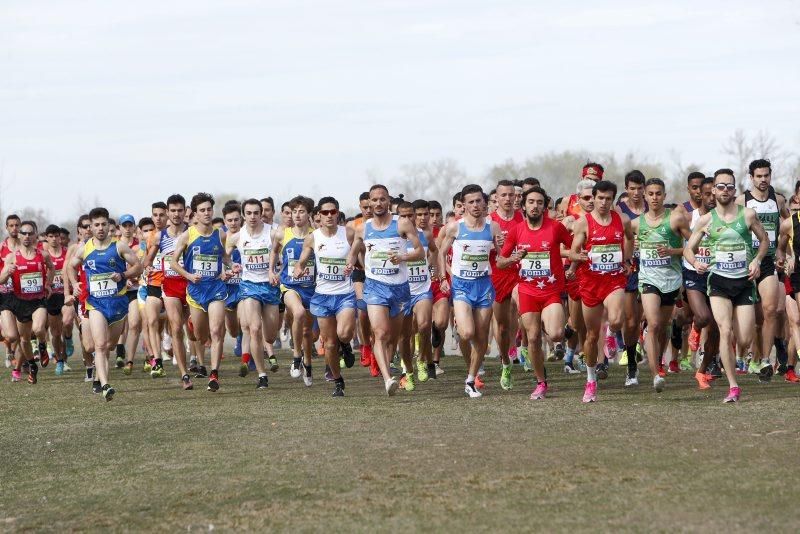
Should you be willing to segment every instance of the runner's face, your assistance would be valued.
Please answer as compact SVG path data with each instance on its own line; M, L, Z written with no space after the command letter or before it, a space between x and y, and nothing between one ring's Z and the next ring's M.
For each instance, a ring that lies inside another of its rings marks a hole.
M362 216L365 220L372 217L372 208L369 199L359 201L359 208L361 212Z
M771 172L770 168L759 168L755 169L751 178L754 188L758 189L759 191L764 192L768 191L771 181Z
M736 192L735 188L733 189L725 188L721 189L717 188L717 185L722 184L735 184L733 175L721 174L715 178L714 185L714 193L717 204L721 206L727 206L734 200Z
M491 193L493 194L490 194L488 205L488 209L489 213L493 213L493 212L497 211L498 202L497 201L497 197L496 193Z
M703 195L702 190L702 178L696 178L688 182L687 190L688 190L690 200L695 204L699 204L702 200ZM713 189L713 186L710 187Z
M85 241L87 238L91 236L91 223L89 219L83 219L80 223L77 229L78 237L81 241Z
M479 192L468 194L464 199L464 206L465 212L467 212L473 217L478 218L484 215L486 206L486 202L484 200L483 194Z
M261 202L261 215L262 219L265 224L272 224L274 217L275 212L272 206L269 202L263 201L265 202Z
M663 207L665 196L664 188L659 185L652 184L646 188L645 193L649 209L653 211L660 211Z
M320 220L320 224L326 228L331 229L335 229L338 225L338 216L339 214L338 209L335 204L329 202L321 205L318 214Z
M430 221L433 226L442 226L442 210L437 208L431 208L430 211Z
M415 214L413 208L408 207L398 208L398 217L406 219L414 225L415 219Z
M303 227L308 226L309 222L309 213L305 207L301 205L293 208L292 213L292 219L295 226Z
M578 197L579 206L580 205L584 212L589 212L593 211L594 207L594 199L591 188L586 188L581 191Z
M21 221L17 219L10 219L6 224L7 231L10 237L15 239L18 237Z
M224 221L229 233L237 233L241 228L242 222L242 218L239 212L231 212L224 217Z
M281 215L284 226L289 227L293 226L292 212L291 207L287 206L282 209Z
M382 216L387 213L390 205L388 193L387 191L381 188L375 188L370 193L370 204L372 209L372 213L376 216Z
M701 198L704 209L708 212L715 208L716 204L716 199L714 193L714 187L713 183L708 183L701 186Z
M154 222L155 227L161 229L166 226L167 218L167 213L165 209L160 208L156 208L152 210L152 218Z
M257 227L259 221L263 221L263 203L261 209L253 204L247 204L244 208L244 216L245 222L249 228L253 229Z
M538 223L542 218L545 207L544 198L540 193L529 193L525 199L525 213L528 221L534 224Z
M211 225L213 219L214 209L212 204L208 201L198 204L195 214L198 223L205 225Z
M127 239L131 239L133 237L136 230L136 226L132 223L126 223L121 226L121 235Z
M24 247L29 248L33 246L38 240L38 237L33 226L27 224L19 227L18 229L18 233L21 237L21 242Z
M514 186L498 186L496 190L497 202L498 208L508 213L514 209L516 198L516 192Z
M191 208L185 208L185 210L183 218L183 222L188 225L192 223L193 218L195 215L192 210Z
M141 229L142 240L145 241L149 240L150 237L155 229L155 225L146 224L148 225L144 225Z
M610 211L613 204L613 195L611 191L597 191L594 200L594 208L596 212L602 216L607 215Z
M168 216L170 223L174 226L178 227L182 225L184 221L184 217L187 211L185 206L180 204L169 204L168 207Z
M465 207L463 202L459 200L457 200L454 205L454 210L453 208L454 213L457 218L463 216L463 215L465 211Z
M423 208L415 210L415 217L416 227L425 230L428 228L430 220L430 210L428 209Z
M59 236L60 242L62 247L67 247L69 244L69 236L65 234L61 233Z
M52 248L56 248L61 245L60 244L60 234L51 233L46 235L46 241L49 247Z
M642 200L643 196L644 186L641 184L630 182L626 187L626 191L628 194L628 198L631 202L635 204L639 204Z
M522 189L517 189L515 186L514 191L515 191L514 196L513 208L518 211L521 207L522 195Z
M101 218L93 219L91 221L91 230L93 237L99 241L103 241L109 234L109 222L107 218L99 217Z

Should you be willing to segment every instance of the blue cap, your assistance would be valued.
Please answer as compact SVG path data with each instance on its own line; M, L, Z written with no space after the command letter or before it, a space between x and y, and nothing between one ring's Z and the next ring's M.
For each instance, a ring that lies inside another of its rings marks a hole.
M122 225L126 223L136 224L135 218L132 215L128 214L123 214L119 219L119 224Z

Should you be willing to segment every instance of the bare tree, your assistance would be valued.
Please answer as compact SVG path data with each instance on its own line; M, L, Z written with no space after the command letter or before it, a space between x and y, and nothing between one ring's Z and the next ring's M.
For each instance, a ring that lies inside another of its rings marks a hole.
M385 182L392 196L403 194L404 198L411 201L418 198L424 198L428 200L439 200L446 211L451 204L452 195L463 188L470 180L465 170L453 159L441 159L434 161L404 165L400 170L400 175Z

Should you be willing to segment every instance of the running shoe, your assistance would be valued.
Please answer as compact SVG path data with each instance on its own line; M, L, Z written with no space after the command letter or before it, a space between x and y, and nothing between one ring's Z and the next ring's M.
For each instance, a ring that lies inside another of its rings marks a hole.
M28 383L32 384L32 385L37 383L38 381L38 366L34 365L31 365L28 373L28 377L27 379Z
M279 365L277 359L274 355L273 355L268 358L268 359L270 366L270 371L274 373L278 371L279 369Z
M772 366L768 360L762 360L758 376L759 381L763 383L767 383L771 381L774 371Z
M626 379L624 385L624 387L634 387L639 385L638 377L639 373L638 369L637 369L632 378L630 375L626 374Z
M427 374L430 379L436 379L437 377L437 368L436 364L432 363L429 363L426 365L427 369Z
M112 387L108 384L106 384L106 385L102 387L102 394L105 400L108 401L114 400L113 399L115 392L114 388Z
M404 374L400 376L398 389L405 389L406 384L407 382L406 375Z
M219 383L218 374L216 371L212 371L210 375L207 387L207 390L211 392L215 392L219 390Z
M748 374L759 374L760 370L760 366L759 363L754 360L751 360L747 369ZM737 363L738 365L738 361L737 359Z
M380 369L377 363L376 357L373 351L370 351L370 364L369 362L370 373L372 377L377 377L381 375Z
M585 361L584 355L581 353L579 354L578 355L578 368L580 373L584 373L587 371L587 367Z
M681 371L691 371L693 368L691 361L691 357L687 355L681 359L679 363L679 367Z
M794 370L795 369L788 369L784 375L784 378L786 382L795 383L800 383L800 379L796 374Z
M268 377L265 375L259 377L257 383L256 388L261 390L262 389L267 389L268 387Z
M549 352L546 359L547 362L553 362L557 361L557 358L554 351Z
M433 324L431 334L431 343L433 348L437 348L442 345L443 339L442 332Z
M665 386L665 379L659 375L655 376L653 382L653 386L656 392L659 393L663 391Z
M418 360L417 365L417 376L420 382L426 382L429 378L429 376L426 363Z
M11 353L6 354L5 365L6 368L10 368L12 366L13 356Z
M293 362L290 368L290 377L295 378L300 378L302 373L301 372L301 364L297 361L293 361Z
M740 387L731 387L728 394L723 401L723 403L735 403L739 401L740 395Z
M479 390L483 390L485 387L485 382L482 380L480 376L476 376L474 381L475 385Z
M360 352L360 363L362 367L370 367L371 357L370 358L371 351L369 345L362 345Z
M618 360L618 364L621 366L627 366L628 360L627 351L623 350L620 355L620 356Z
M304 385L307 387L311 387L313 383L313 380L311 371L311 367L307 367L303 366L305 367L304 371L306 372L302 373L303 377Z
M334 390L332 394L332 397L344 397L344 386L343 382L335 382L334 386Z
M13 369L11 373L11 381L14 382L19 382L21 379L21 371L16 369Z
M414 391L416 388L416 383L415 378L412 371L406 375L406 379L405 390L408 391Z
M579 373L582 372L575 367L575 363L574 361L570 362L565 362L563 372L566 374L581 374Z
M736 361L736 365L735 374L739 375L743 375L748 374L748 369L744 359L740 358L737 357Z
M197 371L196 375L195 373L195 378L206 378L208 375L206 367L201 365L202 366L198 366Z
M249 372L248 363L244 362L241 362L240 365L239 369L239 373L238 373L240 377L246 377Z
M671 374L675 374L680 373L680 367L677 361L675 360L671 360L668 365L668 372Z
M697 371L694 376L698 384L698 388L701 390L706 390L712 388L707 374Z
M555 344L554 351L553 351L556 358L556 360L563 360L563 359L565 355L565 349L563 343L559 343L561 342Z
M531 372L533 369L530 362L527 347L522 347L520 350L519 358L525 372Z
M435 378L437 378L445 373L444 369L442 368L441 367L439 363L435 363Z
M93 381L94 371L94 367L88 367L85 369L85 373L84 382L91 382Z
M512 361L516 361L518 357L518 350L516 346L512 346L509 350L508 352L508 356Z
M150 373L152 369L151 359L147 358L146 358L143 364L143 368L142 369L144 373Z
M126 375L131 375L133 371L133 362L126 362L124 367L123 368L123 373Z
M74 353L74 345L73 340L70 336L70 338L64 338L65 344L66 357L71 357Z
M64 372L64 362L62 361L57 361L55 369L55 375L58 376L62 376Z
M475 382L466 382L465 385L465 394L470 398L478 398L482 397L482 394L476 386Z
M93 381L92 384L92 392L96 394L99 394L103 392L102 387L100 381Z
M539 382L534 390L531 394L529 398L531 400L540 400L545 399L545 396L548 390L548 386L546 382Z
M663 365L659 363L658 368L658 372L657 374L663 378L667 375L666 371Z
M510 365L507 367L503 367L501 371L500 385L502 389L507 391L513 389L513 384L512 369Z
M251 356L248 360L247 363L249 371L251 371L255 372L257 369L255 362L255 356Z
M585 388L584 394L582 400L583 404L584 403L596 402L597 386L597 382L587 382Z
M234 348L233 351L235 356L237 357L241 357L242 355L242 341L243 337L241 333L236 337Z
M40 354L40 363L43 368L48 366L50 359L50 357L46 347L46 345L41 345Z
M157 378L166 376L165 375L165 371L163 367L163 364L156 363L152 368L151 373L150 373L152 378Z
M350 343L346 343L340 342L340 351L342 355L342 359L344 360L344 365L347 369L352 368L355 362L355 356L351 347Z
M715 357L710 363L707 369L707 374L709 374L715 378L721 378L723 375L722 370L717 359Z
M484 376L486 372L483 364L482 363L478 371L478 376Z
M198 361L196 357L197 356L191 356L190 358L188 370L191 373L196 373L198 369Z
M328 382L333 382L334 378L329 366L327 364L325 368L324 379Z
M607 362L605 362L596 364L596 375L598 379L604 380L608 378L608 372L609 366Z
M606 357L610 360L616 358L618 350L616 338L614 335L607 335L605 339L604 349L604 353Z
M181 379L182 386L183 390L192 390L193 388L193 384L192 382L189 374L184 374Z
M123 368L125 364L125 360L123 356L117 356L115 362L115 367L119 369Z
M66 361L62 361L63 365L63 370L66 374L66 372L70 372L72 370L71 368Z
M339 363L340 369L346 368L344 358L340 356Z
M385 381L385 389L388 396L394 396L399 386L397 379L393 378L388 379L390 380Z

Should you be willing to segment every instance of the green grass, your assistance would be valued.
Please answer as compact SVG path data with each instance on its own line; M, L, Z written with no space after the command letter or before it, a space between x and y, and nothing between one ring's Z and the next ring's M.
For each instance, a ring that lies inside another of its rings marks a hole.
M175 369L167 364L168 378L153 380L137 368L131 378L114 369L112 382L119 394L111 404L90 393L76 357L70 375L56 379L52 366L41 372L39 385L12 384L5 370L0 385L0 530L184 530L189 529L327 531L514 531L619 530L630 531L797 530L793 515L797 491L795 457L800 438L796 422L800 389L776 378L771 385L759 385L753 376L742 379L743 395L740 405L721 404L727 386L720 382L708 393L697 391L690 373L669 377L666 392L655 395L646 372L638 390L622 389L623 372L618 366L600 386L598 404L581 405L583 378L563 376L555 363L549 365L553 395L545 401L529 402L531 375L515 369L515 390L500 391L497 362L488 363L487 396L473 401L462 397L463 363L459 357L446 357L444 377L420 385L417 391L387 398L380 383L360 367L346 371L347 398L332 399L318 362L312 389L288 377L287 356L281 353L281 371L271 376L268 391L255 391L253 375L239 379L233 357L226 360L219 393L208 393L199 378L194 392L180 391Z

